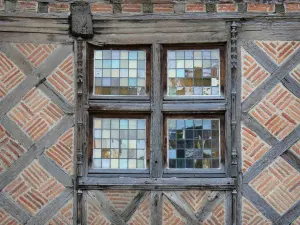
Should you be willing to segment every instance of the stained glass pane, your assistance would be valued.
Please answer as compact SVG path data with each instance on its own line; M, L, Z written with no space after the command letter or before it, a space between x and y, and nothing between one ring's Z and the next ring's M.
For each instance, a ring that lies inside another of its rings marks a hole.
M168 88L167 95L170 96L174 96L178 95L187 96L220 96L220 53L218 49L213 49L211 50L169 50L167 54L168 54L167 65L167 90Z
M168 119L168 144L167 142L168 150L168 168L219 168L220 166L220 120L218 119Z
M132 50L96 50L94 53L95 57L94 64L94 95L146 95L146 50L140 50L136 51Z
M104 118L94 118L94 133L93 158L92 169L133 169L137 168L142 169L146 168L146 119L126 119ZM134 54L132 57L136 57Z

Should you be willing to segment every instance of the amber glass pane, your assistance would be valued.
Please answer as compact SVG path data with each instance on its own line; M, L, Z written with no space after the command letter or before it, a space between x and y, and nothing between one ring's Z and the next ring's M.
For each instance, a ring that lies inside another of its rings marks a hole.
M168 150L168 168L220 168L220 162L220 119L168 119L168 144L167 142Z
M93 169L142 169L146 168L146 119L126 119L104 118L95 118L93 132L94 130L93 161L92 165Z
M94 53L94 95L146 95L146 50L97 50Z
M167 95L172 96L176 95L193 96L203 96L207 95L212 96L220 96L220 53L218 49L212 49L210 50L168 50L167 53Z

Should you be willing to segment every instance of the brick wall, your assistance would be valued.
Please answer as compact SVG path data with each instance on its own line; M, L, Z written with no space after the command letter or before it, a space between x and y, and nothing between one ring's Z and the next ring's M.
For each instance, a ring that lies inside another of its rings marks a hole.
M20 43L1 43L0 58L0 194L4 200L0 205L0 224L73 224L73 206L74 164L74 98L74 57L73 48L70 44L50 43ZM287 81L300 86L300 41L245 41L241 49L241 96L243 119L241 125L241 144L243 180L242 205L242 225L255 224L267 225L286 217L298 206L300 197L300 176L299 171L300 147L299 135L300 113L300 104L299 95ZM231 1L222 2L170 1L154 1L150 3L145 1L128 0L113 4L106 1L94 1L90 4L93 15L116 14L135 14L216 13L222 15L229 13L253 13L286 15L300 12L300 3L295 2L245 3L238 3ZM188 190L184 191L162 191L162 221L163 225L176 224L193 224L197 219L201 224L218 225L225 224L226 202L225 193L206 190ZM87 224L114 224L109 216L112 210L120 219L131 225L150 224L151 213L150 208L151 192L136 190L86 191ZM0 0L0 13L12 11L31 13L50 13L69 14L70 6L69 2L11 1ZM131 215L126 215L127 209L136 204L134 211ZM300 215L290 224L300 225ZM256 50L250 49L247 43L251 43ZM173 202L181 202L180 208Z
M73 122L74 86L74 71L72 46L63 46L59 44L11 43L3 43L0 52L0 102L1 106L0 139L0 178L1 194L5 200L0 209L1 224L55 224L73 224L73 181L74 135ZM30 2L21 4L17 7L33 7Z
M278 13L280 14L287 13L287 14L300 12L300 3L297 1L278 1L276 0L260 3L260 1L231 1L233 0L225 1L204 1L198 2L189 0L180 2L171 0L159 1L128 0L116 1L102 1L96 0L91 2L91 10L93 14L101 14L124 13L137 14L160 13L214 13L212 12L222 13L239 12L243 13L247 12L252 13L266 13L271 14ZM5 0L0 0L0 10L4 10L9 12L13 11L24 12L53 13L62 13L66 14L70 13L70 1L60 2L62 1L42 1L30 0L32 1L24 0L11 1Z
M114 217L120 219L120 223L125 222L130 225L146 225L150 224L150 198L151 194L150 192L115 191L89 191L87 194L87 224L100 224L107 225L111 224L110 219L111 212L114 212ZM180 201L180 208L184 209L190 215L195 214L199 214L199 219L204 225L220 225L225 224L225 192L204 191L197 190L193 191L176 191L178 192L168 191L162 193L162 224L167 225L183 225L190 221L199 220L196 218L184 216L181 211L175 203L176 199ZM124 217L126 208L132 208L136 203L137 199L139 199L139 203L134 212L130 218ZM208 203L212 205L208 209L207 205Z
M299 127L300 121L300 104L299 93L294 91L284 82L286 78L291 79L290 82L299 85L299 71L300 59L299 55L300 45L300 41L253 41L255 47L257 52L252 51L248 48L242 50L242 98L243 104L251 106L245 111L254 122L244 121L248 124L242 124L242 147L244 179L246 190L243 200L243 224L270 224L278 218L286 216L290 210L296 206L299 201L300 195L300 180L299 165L292 163L285 155L290 154L296 161L299 156L299 135L294 134ZM272 64L274 69L270 69L262 60L258 60L258 54L267 60ZM278 77L275 73L283 67L287 69ZM248 192L252 192L258 196L255 200ZM299 219L293 222L292 224L299 224ZM261 89L263 85L269 88ZM288 224L283 221L279 224ZM251 101L251 99L256 98L256 101ZM263 210L269 208L270 206L270 210ZM288 64L292 65L287 68ZM260 92L260 96L256 95Z

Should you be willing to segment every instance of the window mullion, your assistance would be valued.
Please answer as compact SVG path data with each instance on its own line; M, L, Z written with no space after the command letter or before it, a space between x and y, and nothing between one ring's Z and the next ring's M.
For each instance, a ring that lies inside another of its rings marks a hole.
M151 92L151 120L150 143L151 158L150 165L150 176L154 178L162 177L163 170L162 159L163 159L162 154L163 119L162 110L161 112L162 106L162 95L161 90L162 92L161 71L161 45L156 43L152 44L152 69Z

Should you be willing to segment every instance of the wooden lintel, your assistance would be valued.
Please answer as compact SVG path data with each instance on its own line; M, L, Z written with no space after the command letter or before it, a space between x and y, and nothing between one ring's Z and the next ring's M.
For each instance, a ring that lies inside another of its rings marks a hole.
M231 189L235 187L235 179L231 178L200 178L196 179L192 178L131 178L127 177L121 178L107 178L87 177L79 178L78 184L78 188L83 189L135 189L152 190L156 190L193 189L203 189L226 190Z

